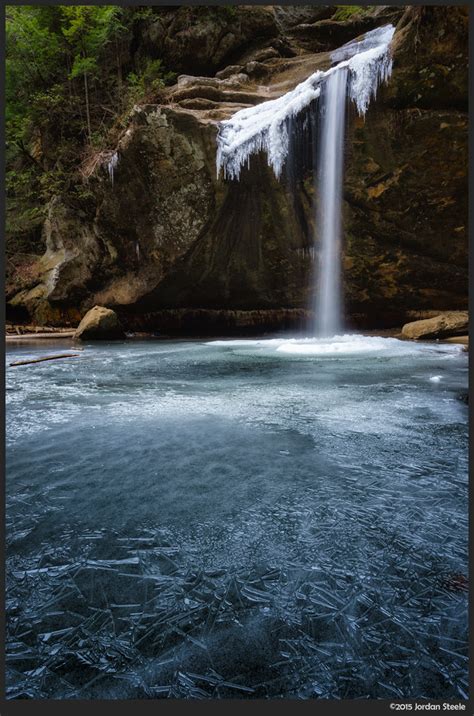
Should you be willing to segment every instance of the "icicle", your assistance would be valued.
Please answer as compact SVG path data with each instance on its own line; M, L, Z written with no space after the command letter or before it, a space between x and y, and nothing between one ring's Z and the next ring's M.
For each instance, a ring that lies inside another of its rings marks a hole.
M114 182L114 171L117 165L119 160L119 156L117 151L115 151L112 155L107 163L107 169L112 186Z
M262 150L266 152L269 166L273 168L276 178L280 177L289 147L287 121L309 106L312 101L320 96L321 86L335 71L347 67L348 71L348 95L355 103L359 114L364 115L381 82L387 81L391 73L392 63L389 47L395 28L390 24L365 34L362 40L349 42L334 52L330 57L336 61L341 59L337 65L324 72L317 71L294 89L277 99L262 103L257 106L240 110L229 119L220 123L217 141L217 151L216 162L218 177L222 169L225 178L238 179L243 165L248 164L250 156Z

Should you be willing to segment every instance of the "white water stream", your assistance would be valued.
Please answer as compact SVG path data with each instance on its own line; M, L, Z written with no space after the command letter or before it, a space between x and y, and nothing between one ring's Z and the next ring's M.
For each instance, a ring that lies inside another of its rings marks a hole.
M313 169L316 187L315 194L319 199L317 208L315 203L316 220L314 266L314 299L312 307L315 317L311 333L320 337L335 335L341 328L341 303L342 198L346 99L350 98L355 104L360 115L364 115L381 82L386 81L391 74L392 62L389 46L395 30L390 24L367 33L359 40L353 40L332 53L331 58L337 64L325 72L317 71L293 90L278 98L238 112L228 120L220 123L216 161L218 174L222 171L226 178L239 180L242 166L249 163L251 155L265 150L268 162L279 179L292 145L292 119L304 111L314 111L315 103L320 127L319 150Z
M319 200L316 225L320 233L320 264L317 268L315 280L316 289L315 306L315 334L322 337L335 335L339 331L341 320L341 275L340 259L341 253L342 187L344 147L345 112L348 70L344 67L330 75L324 85L321 99L322 111L321 151L318 158Z

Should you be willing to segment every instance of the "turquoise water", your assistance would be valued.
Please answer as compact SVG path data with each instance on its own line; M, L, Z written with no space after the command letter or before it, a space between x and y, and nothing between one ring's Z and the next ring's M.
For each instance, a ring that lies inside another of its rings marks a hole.
M9 368L11 360L59 352L52 344L14 348L7 352L7 686L9 698L464 698L467 694L467 404L467 355L457 346L405 343L393 339L348 337L330 341L152 341L86 345L79 358Z

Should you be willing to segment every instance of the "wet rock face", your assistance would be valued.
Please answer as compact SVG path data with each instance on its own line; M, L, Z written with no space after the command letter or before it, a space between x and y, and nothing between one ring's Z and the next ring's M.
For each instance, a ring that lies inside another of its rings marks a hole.
M389 23L396 25L404 10L393 6L376 6L370 11L357 12L345 19L339 19L336 7L319 6L319 12L313 15L309 14L305 17L301 14L300 22L288 23L287 31L293 42L303 49L310 52L320 52L331 51L350 41L356 37L381 25ZM289 12L288 17L293 18L293 13Z
M328 53L308 54L296 28L311 24L313 33L336 20L320 5L317 17L314 9L237 8L239 21L232 32L235 42L223 34L217 51L216 33L228 29L227 18L202 19L198 26L184 24L186 8L171 8L163 20L156 18L157 37L143 36L143 53L149 41L170 54L182 52L180 70L186 74L168 93L167 104L135 108L117 147L118 160L110 180L107 156L88 180L94 199L87 213L58 199L52 203L44 231L47 250L37 267L39 279L14 297L12 305L29 313L37 322L60 325L77 319L94 304L125 308L131 326L142 315L152 316L165 309L249 310L301 310L310 305L314 219L312 178L309 174L293 193L284 177L278 183L263 156L253 156L239 183L215 177L217 123L238 110L290 90L319 67L326 69L331 62ZM411 311L465 310L467 303L467 21L464 7L408 7L399 21L393 42L394 68L389 84L380 89L363 122L352 109L347 133L344 215L344 272L346 311L354 325L382 327L404 323ZM396 20L401 11L389 7L362 21L377 25ZM357 19L345 22L351 39L357 35Z
M110 278L95 298L104 304L133 304L139 297L159 283L177 259L189 250L199 236L214 205L214 166L210 163L211 149L214 143L215 127L201 126L191 114L176 112L170 108L149 107L135 112L129 134L125 134L118 147L119 160L114 172L113 186L101 177L97 179L99 198L94 225L104 247L102 263Z
M467 82L468 78L468 5L464 6L439 7L427 6L409 7L400 20L393 42L394 64L394 74L389 84L384 91L384 103L394 107L417 107L421 109L458 109L467 112L468 106Z
M200 125L191 114L176 112L170 108L154 106L135 110L128 128L117 148L118 159L113 169L109 169L107 157L88 182L95 198L92 209L86 214L62 201L60 197L51 203L44 229L47 250L37 266L39 281L32 289L23 291L12 300L12 307L23 306L35 320L55 325L70 321L76 322L82 313L96 303L109 306L133 304L157 285L177 259L189 250L200 234L213 207L215 199L214 180L215 168L211 157L215 141L215 126Z
M347 144L347 165L345 189L345 225L346 229L345 270L346 292L351 312L364 314L372 320L391 313L401 318L411 310L436 309L462 309L467 307L468 276L467 267L467 180L468 150L467 139L468 115L459 109L467 99L467 63L464 56L467 46L465 9L452 7L447 14L448 8L409 8L400 21L393 40L394 68L389 83L381 88L378 101L369 108L365 122L353 118ZM442 91L435 83L441 74L445 78Z
M137 313L133 311L121 310L121 320L128 325L132 331L150 331L162 335L193 335L197 336L214 335L260 335L267 332L285 331L298 332L304 331L310 323L312 317L310 312L304 309L269 309L247 310L196 308L197 309L179 308Z
M284 183L278 182L263 157L257 157L250 170L243 172L239 181L226 182L221 185L222 194L216 211L211 214L209 223L190 251L177 261L163 281L137 304L137 308L149 311L161 307L173 306L178 307L234 308L241 309L290 307L303 308L307 305L308 271L310 266L308 238L311 234L306 218L311 209L309 196L293 198Z
M354 311L373 315L396 310L401 314L412 309L465 309L468 284L467 265L467 203L466 188L467 166L467 116L457 111L419 110L408 108L396 111L377 108L369 111L365 124L354 122L345 187L345 272L346 294Z
M43 240L47 250L35 267L36 280L34 286L25 288L10 301L13 314L21 308L40 325L69 325L71 321L76 324L80 319L80 303L89 283L93 280L100 253L100 248L93 227L83 212L71 209L57 197L49 205L47 218L43 227Z
M278 35L278 30L271 7L234 6L218 7L208 6L204 14L202 7L182 6L161 11L154 21L147 24L140 41L141 51L147 56L155 56L163 59L165 65L183 73L211 75L221 68L250 45L274 38Z

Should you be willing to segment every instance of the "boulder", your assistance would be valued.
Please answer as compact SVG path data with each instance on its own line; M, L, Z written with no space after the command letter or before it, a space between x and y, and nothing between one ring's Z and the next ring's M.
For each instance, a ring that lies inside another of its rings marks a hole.
M421 339L440 338L464 334L468 331L468 311L451 311L445 312L433 318L411 322L404 325L402 329L402 337L415 340Z
M124 338L124 332L117 315L113 310L100 306L95 306L86 313L82 319L74 335L74 340L103 340L120 338Z
M464 346L466 351L468 350L469 344L469 336L467 335L458 335L451 337L447 338L442 342L456 344Z

